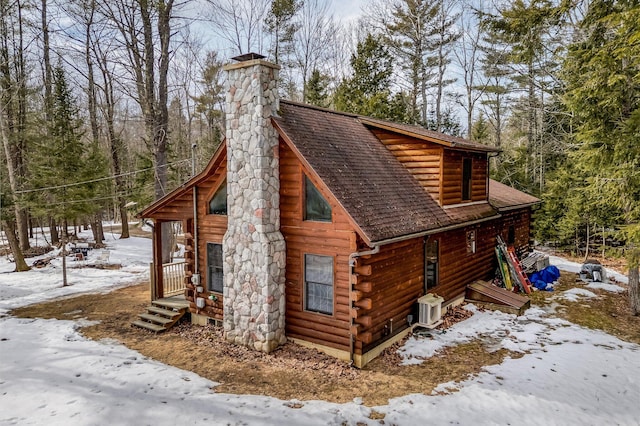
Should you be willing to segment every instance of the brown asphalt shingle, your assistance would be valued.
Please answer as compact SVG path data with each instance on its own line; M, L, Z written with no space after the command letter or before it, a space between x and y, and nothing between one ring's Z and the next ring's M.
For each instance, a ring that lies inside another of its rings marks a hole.
M458 149L485 152L500 152L495 148L465 139L432 131L419 126L389 122L384 120L376 119L369 117L360 117L360 119L365 125L373 127L382 128L390 130L394 130L401 133L411 135L419 139L425 139L454 149Z
M492 179L489 179L489 201L491 205L499 211L501 211L524 207L540 203L542 201L535 197Z
M328 111L289 102L280 101L280 117L273 120L322 180L346 211L358 225L370 242L376 242L391 238L439 228L453 223L444 211L372 133L353 115Z

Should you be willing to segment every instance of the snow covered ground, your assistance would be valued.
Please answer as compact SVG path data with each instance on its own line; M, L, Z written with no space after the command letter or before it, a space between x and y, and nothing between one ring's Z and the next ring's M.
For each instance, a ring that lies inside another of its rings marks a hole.
M9 273L14 267L4 258L0 259L0 313L5 313L0 319L0 424L93 425L107 424L122 425L228 424L261 425L377 425L380 421L367 418L372 409L385 414L384 424L411 425L422 424L507 425L598 425L605 424L640 425L640 347L620 340L605 333L586 329L556 318L539 308L532 308L521 317L495 312L475 312L473 317L452 327L444 334L435 333L430 337L410 339L401 351L406 363L428 362L428 358L444 347L478 339L494 350L504 348L525 354L519 359L505 359L502 364L486 367L483 372L460 383L443 383L433 395L413 394L391 400L388 405L370 408L357 404L359 395L354 395L355 403L337 404L320 401L285 401L264 396L219 394L215 392L215 384L192 373L153 361L113 341L89 341L76 332L82 321L19 319L6 314L12 308L75 293L105 291L146 280L151 256L151 240L132 237L129 241L108 240L112 261L124 265L121 270L93 270L85 268L69 272L70 287L61 288L61 272L56 260L46 268L23 273ZM550 262L564 269L576 268L564 260Z

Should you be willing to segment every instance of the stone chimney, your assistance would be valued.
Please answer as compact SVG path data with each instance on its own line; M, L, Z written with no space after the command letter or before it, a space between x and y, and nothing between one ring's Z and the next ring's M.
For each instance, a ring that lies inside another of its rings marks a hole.
M228 164L227 178L228 226L223 242L224 301L224 332L227 340L269 353L285 341L285 296L284 291L286 252L284 239L280 231L279 184L279 137L269 118L279 110L279 101L277 83L279 66L263 60L263 56L254 53L232 58L238 62L227 65L223 68L227 72L226 97L226 137Z

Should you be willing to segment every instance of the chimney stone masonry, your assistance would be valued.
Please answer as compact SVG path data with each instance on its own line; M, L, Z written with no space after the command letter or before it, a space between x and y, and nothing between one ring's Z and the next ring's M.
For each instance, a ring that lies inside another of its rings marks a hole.
M286 341L285 332L285 298L284 291L286 255L285 242L280 230L279 189L279 166L278 135L271 122L271 116L277 113L279 106L277 82L279 66L263 60L257 55L250 55L249 60L227 65L223 69L228 73L226 101L226 135L228 166L227 176L228 226L223 242L224 301L224 332L227 340L265 352L270 352Z

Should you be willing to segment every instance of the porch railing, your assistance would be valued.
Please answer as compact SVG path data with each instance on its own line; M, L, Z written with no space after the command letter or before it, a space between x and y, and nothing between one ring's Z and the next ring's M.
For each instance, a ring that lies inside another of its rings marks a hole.
M186 275L185 270L186 262L178 262L176 263L171 263L163 264L163 293L164 297L168 297L184 293L185 286L184 279Z

